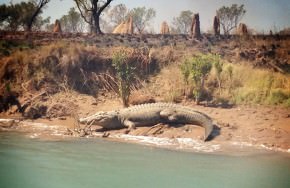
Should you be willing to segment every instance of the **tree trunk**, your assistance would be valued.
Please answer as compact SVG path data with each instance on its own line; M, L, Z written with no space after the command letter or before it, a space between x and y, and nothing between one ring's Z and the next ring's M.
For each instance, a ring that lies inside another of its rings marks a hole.
M27 30L29 33L32 29L32 26L35 21L36 17L41 13L41 9L50 1L48 0L41 0L36 8L36 9L29 21L28 21L27 26Z
M37 9L36 11L30 19L27 25L27 30L29 33L32 29L32 26L36 18L40 11L40 9Z
M100 18L100 14L96 13L97 14L93 14L94 22L94 26L95 26L94 30L95 34L103 34L103 33L100 28L100 20L99 22Z

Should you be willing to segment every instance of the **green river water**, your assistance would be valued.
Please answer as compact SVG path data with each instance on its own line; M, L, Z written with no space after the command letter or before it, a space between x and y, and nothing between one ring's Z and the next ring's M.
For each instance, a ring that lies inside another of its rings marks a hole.
M175 151L134 144L128 144L102 140L103 139L79 139L59 141L45 141L37 139L32 139L13 133L0 133L0 188L107 188L121 187L128 188L140 188L145 187L152 188L156 187L173 188L188 188L192 187L201 188L290 188L290 156L274 153L238 156L222 155Z

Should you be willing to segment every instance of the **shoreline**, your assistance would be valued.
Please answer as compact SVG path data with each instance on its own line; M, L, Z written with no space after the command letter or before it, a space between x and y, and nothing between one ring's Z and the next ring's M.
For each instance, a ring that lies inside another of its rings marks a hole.
M148 136L125 134L121 131L99 132L93 131L91 135L86 135L82 138L87 139L92 139L96 138L108 141L136 144L158 148L184 152L192 152L206 154L217 154L238 156L273 153L290 155L290 148L286 149L277 147L273 147L262 144L256 144L248 141L229 141L213 140L205 142L197 138L175 137L175 138L152 136ZM68 133L69 127L57 124L48 124L37 121L26 121L28 120L21 121L13 119L0 119L0 132L16 132L24 135L32 139L51 140L58 140L62 141L68 139L72 139L81 138L80 135L69 135ZM14 122L14 125L6 126L1 126L1 122ZM104 137L107 132L108 134Z

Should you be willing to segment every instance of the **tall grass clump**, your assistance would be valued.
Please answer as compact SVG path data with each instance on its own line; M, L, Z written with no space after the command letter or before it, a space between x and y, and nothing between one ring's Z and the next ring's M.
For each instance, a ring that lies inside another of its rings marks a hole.
M244 65L230 65L232 70L227 73L228 75L224 74L223 77L224 81L228 83L227 88L232 94L229 98L231 101L237 104L256 104L275 105L279 105L283 106L290 107L289 103L290 99L290 76L286 74L276 73L269 70L257 69L253 69L252 67Z
M129 99L131 92L130 88L134 78L135 78L135 74L134 72L135 68L129 60L129 55L127 50L121 49L113 54L112 60L112 64L116 71L117 75L118 83L118 87L119 95L121 98L123 104L126 108L129 104Z
M220 57L217 55L213 55L212 57L212 61L213 63L216 76L216 79L218 83L219 93L219 95L221 95L222 83L221 76L223 69L223 61L221 61ZM228 71L230 71L229 69Z

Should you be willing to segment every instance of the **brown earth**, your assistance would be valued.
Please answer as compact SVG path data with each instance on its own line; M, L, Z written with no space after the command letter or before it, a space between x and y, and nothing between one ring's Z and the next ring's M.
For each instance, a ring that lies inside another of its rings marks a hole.
M236 152L243 146L265 147L269 150L289 152L290 146L290 116L289 109L285 109L280 107L252 106L237 106L224 108L222 107L215 107L195 105L193 101L186 100L180 104L189 106L212 117L217 124L213 134L213 138L207 143L211 146L216 145L221 145L226 152ZM96 126L91 126L89 132L85 125L78 125L76 119L80 117L84 117L99 111L113 110L122 108L121 102L115 96L101 96L97 99L91 96L74 93L63 93L58 95L57 99L51 101L62 101L64 106L70 104L72 101L77 108L76 115L68 116L63 116L56 118L42 118L31 121L34 123L44 123L45 127L25 126L15 124L8 128L2 124L1 130L15 130L28 133L32 137L38 137L48 139L54 138L53 134L57 133L60 136L66 135L79 136L90 136L91 134L103 137L110 137L105 139L115 139L116 135L125 134L126 129L106 131L106 133L98 130L102 127ZM192 125L174 126L159 124L153 127L140 127L128 133L128 135L175 139L178 138L190 138L202 142L203 133L204 131L202 127ZM228 151L225 147L230 144L238 145ZM117 139L120 141L124 141L124 139ZM5 115L2 112L2 117Z
M44 45L53 43L59 40L69 40L72 44L83 43L98 47L107 47L107 49L101 49L99 54L93 50L85 52L79 59L86 57L89 63L86 74L96 71L111 72L106 63L110 61L111 54L110 47L114 46L145 47L153 48L150 52L146 53L152 62L158 62L161 68L171 62L175 63L188 54L194 54L198 52L219 54L230 63L236 64L241 63L250 64L256 68L264 68L283 73L290 72L289 36L274 36L270 37L259 36L247 38L233 37L232 39L220 37L215 37L204 35L201 41L193 40L187 35L149 35L139 36L117 35L95 36L80 34L63 33L56 35L52 33L36 33L31 35L35 45ZM169 101L176 101L184 105L192 107L207 114L218 124L214 131L212 140L207 143L226 145L230 143L238 143L239 146L244 145L262 146L268 149L290 151L290 114L289 109L280 107L262 106L246 106L242 105L234 106L228 105L224 106L218 104L211 106L207 104L197 106L189 99L180 98L172 100L173 96L167 94L175 94L166 90L173 86L180 88L180 81L175 79L173 70L168 68L163 70L170 76L166 78L159 74L147 78L144 82L154 83L153 86L148 86L146 91L139 90L132 96L131 104L137 104L146 102L165 101L168 95ZM26 104L34 103L28 109L27 119L21 123L0 123L0 131L15 130L26 132L34 137L51 138L53 134L58 132L60 136L66 135L81 136L89 136L101 127L95 126L91 130L85 130L85 125L78 125L76 119L92 114L98 111L114 110L122 107L121 103L115 93L104 90L98 91L97 96L82 94L78 90L68 91L64 88L59 92L51 92L46 90L50 83L45 81L45 77L40 83L42 87L30 89L29 87L35 87L31 80L19 80L22 89L28 89L18 97L21 104ZM158 125L153 127L141 127L131 131L129 135L151 136L159 138L189 138L202 141L203 129L197 126L188 125L177 127L173 127L166 125ZM1 64L0 71L0 77L12 74L17 78L23 71L18 61L9 61L10 57L0 57ZM26 35L19 33L0 32L0 39L8 41L12 40L27 41ZM24 119L20 114L14 113L18 110L14 107L7 112L0 113L0 117L9 118ZM98 134L111 138L126 131L124 130L116 130ZM35 126L27 126L25 122L42 123ZM0 82L0 91L5 90L4 83ZM66 56L54 55L61 61ZM35 114L43 117L35 120ZM71 77L76 77L76 73L72 72ZM41 62L37 57L33 60ZM85 71L86 67L79 66ZM168 82L162 83L165 78ZM5 66L11 62L11 66ZM106 51L105 55L102 51ZM105 58L98 56L106 56Z

